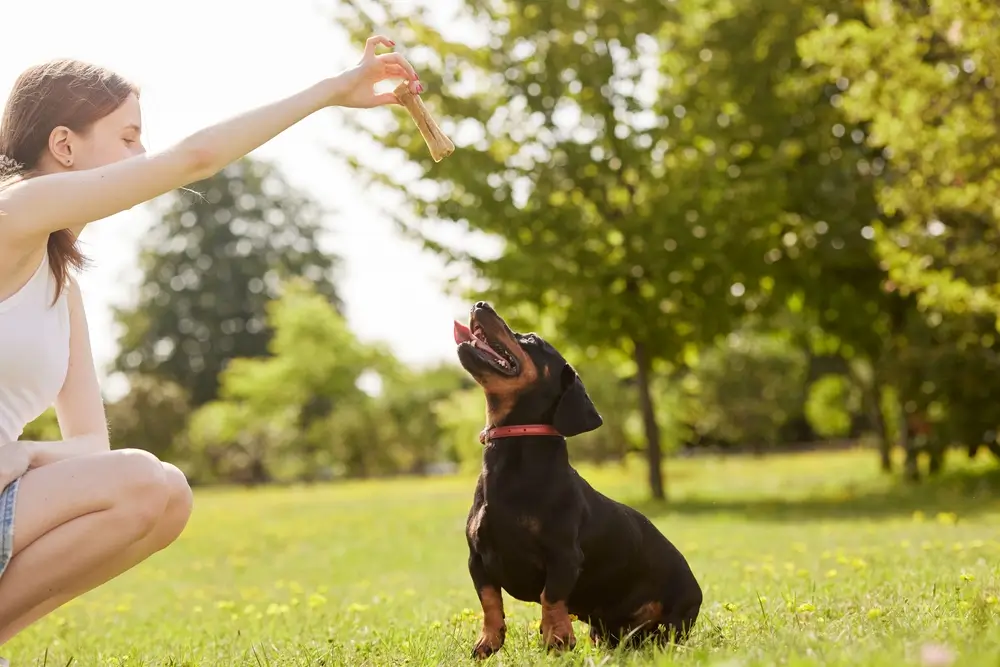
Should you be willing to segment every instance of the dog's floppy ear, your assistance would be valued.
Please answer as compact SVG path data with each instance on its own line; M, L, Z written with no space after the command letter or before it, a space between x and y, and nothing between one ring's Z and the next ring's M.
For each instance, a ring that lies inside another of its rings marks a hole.
M564 367L561 374L561 381L563 392L556 406L552 425L565 437L569 437L596 430L603 424L603 420L589 396L579 376L571 365L567 363Z

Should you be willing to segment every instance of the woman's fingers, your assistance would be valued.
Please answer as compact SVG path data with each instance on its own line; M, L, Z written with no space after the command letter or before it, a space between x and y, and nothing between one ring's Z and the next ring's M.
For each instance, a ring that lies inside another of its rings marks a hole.
M405 69L401 66L393 64L389 64L385 66L385 78L393 78L408 79L409 76Z
M400 65L391 64L386 66L384 78L391 79L409 79L409 73ZM409 89L415 94L419 94L423 92L423 86L419 81L409 80Z
M365 48L362 62L367 63L378 62L377 68L369 71L376 76L377 80L394 79L403 79L410 82L410 90L415 94L423 93L423 86L418 82L419 78L415 70L405 57L397 53L375 54L376 48L380 45L390 48L395 47L395 42L382 35L373 35L366 40ZM392 93L375 95L373 99L377 106L399 102Z
M377 45L382 45L391 48L395 46L395 42L382 35L373 35L366 40L365 48L363 58L369 60L375 57L375 53Z
M379 60L387 65L395 65L403 68L406 73L405 78L411 80L418 80L419 78L411 64L407 61L405 57L398 53L389 53L378 56Z
M393 92L385 92L387 93L376 94L373 99L373 106L382 106L394 104L401 104Z

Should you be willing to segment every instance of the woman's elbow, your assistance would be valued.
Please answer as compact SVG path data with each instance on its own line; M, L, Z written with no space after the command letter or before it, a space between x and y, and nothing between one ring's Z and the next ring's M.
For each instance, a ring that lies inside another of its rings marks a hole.
M180 145L178 149L183 166L186 182L191 183L206 179L216 174L224 165L219 164L219 159L215 151L195 139Z

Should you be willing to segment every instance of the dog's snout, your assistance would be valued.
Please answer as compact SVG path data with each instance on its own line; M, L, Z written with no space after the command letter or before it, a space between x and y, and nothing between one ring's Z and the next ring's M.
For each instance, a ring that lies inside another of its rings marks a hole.
M476 309L481 309L492 310L492 309L489 303L484 301L477 301L474 307Z

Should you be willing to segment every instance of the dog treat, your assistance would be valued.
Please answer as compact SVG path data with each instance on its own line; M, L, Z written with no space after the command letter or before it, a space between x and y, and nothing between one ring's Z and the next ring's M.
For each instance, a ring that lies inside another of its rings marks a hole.
M442 131L430 114L420 97L410 92L409 83L404 81L392 91L411 116L430 151L431 155L435 162L439 162L454 152L455 147L453 143Z

